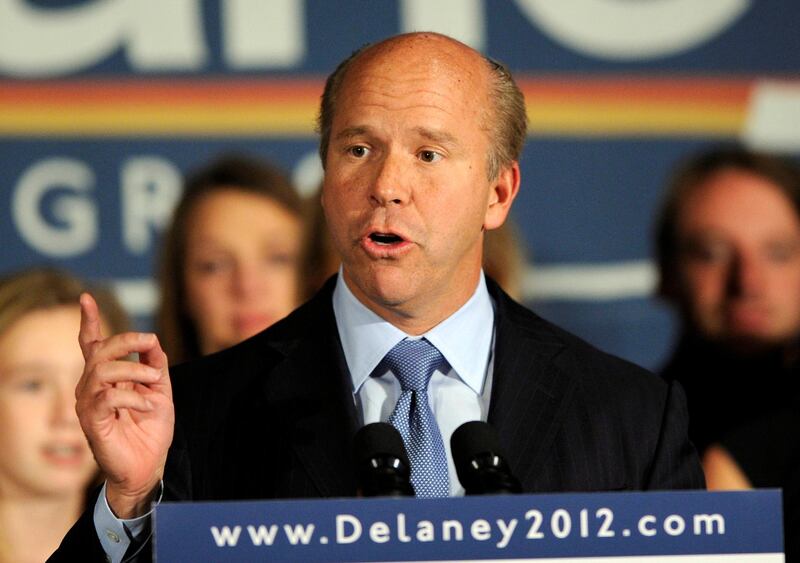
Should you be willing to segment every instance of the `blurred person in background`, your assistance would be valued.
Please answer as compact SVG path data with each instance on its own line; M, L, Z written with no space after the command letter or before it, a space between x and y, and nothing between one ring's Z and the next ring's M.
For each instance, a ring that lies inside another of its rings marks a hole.
M497 282L500 287L514 299L520 302L524 302L523 288L524 276L527 263L526 256L526 248L519 233L518 225L510 216L501 227L486 232L484 236L483 268L486 274Z
M717 442L707 448L703 457L703 465L707 478L707 487L712 490L745 490L755 488L781 488L783 493L784 530L786 561L790 563L800 561L800 438L797 433L800 428L800 400L795 392L793 401L782 400L772 409L724 433Z
M266 162L240 155L227 155L188 175L182 197L177 206L163 243L159 276L161 296L161 305L157 315L156 328L171 363L179 363L229 347L259 332L285 316L300 304L299 255L302 241L303 209L301 200L283 171Z
M338 271L341 263L341 257L333 245L332 239L329 233L320 199L321 191L307 199L307 215L308 221L301 253L301 281L304 300L310 299L324 284L327 279Z
M501 227L484 232L483 269L486 275L493 279L507 293L518 302L523 300L522 289L526 264L525 247L516 224L510 216ZM330 238L319 193L308 199L308 225L306 229L302 252L301 283L304 300L309 299L321 288L327 279L338 271L341 260Z
M800 364L800 170L793 162L739 148L724 148L705 152L687 159L675 173L665 199L657 229L657 244L660 273L660 294L673 304L681 317L681 334L675 350L662 373L668 380L679 380L686 390L690 416L689 433L701 455L709 489L737 489L775 487L797 490L800 449L798 409ZM800 555L792 545L800 536L795 503L784 496L787 557Z
M75 409L75 388L83 369L83 359L77 338L80 322L79 295L90 289L85 283L67 274L52 270L27 270L0 279L0 430L0 563L42 562L57 547L61 539L83 510L88 490L96 480L98 469L79 424ZM109 293L91 288L99 303L107 333L115 333L126 330L128 325L124 311Z

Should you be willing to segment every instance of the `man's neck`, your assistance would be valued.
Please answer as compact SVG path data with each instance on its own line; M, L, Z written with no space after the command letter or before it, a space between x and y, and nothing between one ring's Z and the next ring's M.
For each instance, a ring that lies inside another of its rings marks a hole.
M426 294L413 300L400 303L394 303L372 298L360 289L356 283L344 271L342 277L347 287L356 299L369 310L408 335L416 336L426 333L459 310L474 294L478 286L480 278L480 268L476 273L473 284L459 284L460 289L443 295Z

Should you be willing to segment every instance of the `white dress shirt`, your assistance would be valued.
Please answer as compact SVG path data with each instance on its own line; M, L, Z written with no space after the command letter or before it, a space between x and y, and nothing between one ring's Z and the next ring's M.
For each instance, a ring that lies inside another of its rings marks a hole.
M401 393L399 381L389 372L373 373L387 352L405 338L427 338L441 353L449 365L448 373L434 372L428 387L429 403L440 428L448 460L450 495L462 495L464 490L457 478L450 449L450 437L456 428L467 421L487 419L493 366L494 310L482 272L474 294L459 310L422 336L409 336L381 318L358 301L347 286L340 271L333 296L333 308L347 364L352 380L353 399L364 424L388 420ZM120 563L130 544L130 538L139 536L152 513L133 519L118 519L107 504L104 485L94 509L94 525L109 563Z

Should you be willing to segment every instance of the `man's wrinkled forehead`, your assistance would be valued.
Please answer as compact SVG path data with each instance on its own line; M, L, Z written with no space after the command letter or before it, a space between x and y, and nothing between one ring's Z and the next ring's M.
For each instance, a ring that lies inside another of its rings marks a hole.
M487 119L491 107L490 94L491 74L483 56L464 44L445 36L425 33L417 33L393 37L369 47L359 54L343 77L340 88L341 103L348 99L353 102L363 93L370 92L374 95L385 97L390 106L394 100L413 99L421 106L438 107L447 112L464 111L466 120L485 129L491 121Z

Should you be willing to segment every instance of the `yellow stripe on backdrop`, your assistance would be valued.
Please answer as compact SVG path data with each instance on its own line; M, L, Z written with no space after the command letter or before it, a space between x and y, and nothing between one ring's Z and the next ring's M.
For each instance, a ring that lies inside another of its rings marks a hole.
M230 83L221 80L187 81L77 81L29 83L0 82L0 136L39 137L65 136L134 137L198 136L285 137L305 138L313 136L319 97L323 83L320 79L297 81L286 80L234 81ZM756 79L723 79L643 77L535 77L528 75L519 80L526 97L531 137L583 136L700 136L720 138L740 136L746 123L750 98L758 83Z

